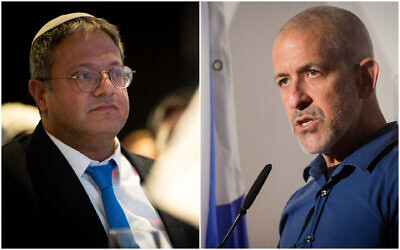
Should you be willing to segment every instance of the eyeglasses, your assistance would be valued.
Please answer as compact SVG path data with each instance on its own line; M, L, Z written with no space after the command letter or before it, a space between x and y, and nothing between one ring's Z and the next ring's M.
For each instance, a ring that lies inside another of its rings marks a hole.
M87 92L91 92L95 90L99 85L101 81L102 77L102 73L107 73L110 80L114 87L118 89L124 89L128 87L131 83L133 78L133 74L137 72L134 71L127 66L122 67L113 69L109 71L103 71L99 72L94 70L87 69L80 71L74 75L70 77L60 78L39 78L40 81L45 81L55 79L74 79L78 87L82 91Z

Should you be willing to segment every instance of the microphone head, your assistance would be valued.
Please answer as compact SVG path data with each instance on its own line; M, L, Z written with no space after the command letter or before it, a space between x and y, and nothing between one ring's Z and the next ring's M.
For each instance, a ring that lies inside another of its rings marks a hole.
M246 196L244 200L242 205L242 209L246 210L250 208L250 207L254 201L259 192L260 192L261 188L265 182L272 168L272 166L271 164L267 164L262 170L253 184Z
M225 243L231 233L239 220L244 214L246 214L247 209L251 206L259 192L261 188L265 182L272 168L272 164L267 164L260 173L255 181L244 199L243 203L241 207L238 212L237 216L233 224L230 228L228 232L223 240L217 247L218 248L222 248L222 247Z

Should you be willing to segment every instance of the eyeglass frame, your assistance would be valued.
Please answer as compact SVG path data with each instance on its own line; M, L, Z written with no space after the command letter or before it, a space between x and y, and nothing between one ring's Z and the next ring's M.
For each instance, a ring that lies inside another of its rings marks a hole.
M69 77L65 77L45 78L39 78L36 80L43 81L47 81L59 79L74 79L74 81L78 88L83 92L92 92L97 89L100 84L102 77L101 78L102 73L107 73L109 79L113 86L118 89L125 89L128 87L129 87L133 80L133 75L137 72L124 64L122 68L124 72L125 67L126 68L130 70L132 74L132 76L130 79L128 84L124 84L127 86L123 87L119 87L115 86L115 85L110 74L114 69L111 70L95 71L100 74L100 78L98 78L98 82L97 83L93 89L87 90L82 90L77 81L78 76L77 75L73 75Z

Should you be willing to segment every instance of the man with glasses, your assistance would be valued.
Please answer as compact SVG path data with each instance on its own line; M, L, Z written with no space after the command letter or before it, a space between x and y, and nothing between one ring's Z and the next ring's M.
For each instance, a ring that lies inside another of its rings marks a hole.
M9 247L132 247L150 248L163 247L198 247L198 236L195 229L163 212L157 210L152 206L140 184L144 181L152 163L150 159L128 153L120 144L116 136L126 122L129 112L129 102L127 88L131 83L134 71L124 64L124 51L117 28L103 19L84 13L72 13L55 18L42 27L33 40L30 53L30 63L31 79L29 83L29 91L38 106L41 116L41 121L32 135L23 137L3 147L2 175L3 187L2 247Z

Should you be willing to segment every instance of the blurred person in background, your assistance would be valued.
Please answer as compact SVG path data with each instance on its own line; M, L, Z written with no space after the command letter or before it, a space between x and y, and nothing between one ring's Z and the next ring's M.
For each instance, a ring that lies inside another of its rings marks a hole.
M158 152L154 138L150 132L146 129L140 129L132 132L127 135L122 141L122 145L129 151L136 154L148 157L149 158L156 159L158 156Z
M170 93L163 98L156 106L150 114L147 121L147 126L154 138L158 152L162 151L167 144L172 134L184 111L188 105L194 93L194 89L188 88L184 88L182 89L178 89Z
M2 122L2 146L10 142L15 138L28 134L32 133L40 120L40 115L37 108L34 106L16 102L17 103L8 103L2 104L1 110Z
M156 159L162 150L163 151L167 145L184 111L187 107L193 95L194 90L190 88L181 88L183 89L178 89L166 95L153 109L149 115L147 121L147 126L146 128L133 131L123 139L122 144L131 152L151 158Z

